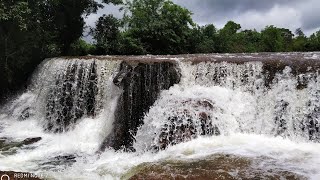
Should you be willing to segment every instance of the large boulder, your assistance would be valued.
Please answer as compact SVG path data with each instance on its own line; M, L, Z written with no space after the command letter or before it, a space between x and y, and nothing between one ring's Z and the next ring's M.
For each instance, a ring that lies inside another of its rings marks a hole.
M124 179L136 180L141 179L151 179L155 180L166 179L172 179L179 180L186 179L190 180L205 179L223 180L246 179L265 179L274 180L283 179L300 180L304 180L308 179L308 178L298 174L291 172L287 170L278 168L270 169L265 169L260 166L255 166L260 163L263 162L263 158L254 159L252 158L236 156L236 155L217 154L210 157L206 157L205 159L198 159L185 161L181 160L173 161L167 161L151 163L145 163L138 166L134 168L122 177Z

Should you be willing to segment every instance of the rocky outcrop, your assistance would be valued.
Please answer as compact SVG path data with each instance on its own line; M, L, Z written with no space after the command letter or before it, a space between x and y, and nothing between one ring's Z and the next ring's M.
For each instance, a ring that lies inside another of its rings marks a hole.
M128 172L128 173L121 178L126 179L134 180L143 179L153 179L153 180L170 179L180 180L186 179L191 180L206 179L223 180L246 179L265 179L276 180L281 179L304 180L308 179L308 178L298 174L280 168L268 169L261 168L261 166L257 166L257 164L262 163L264 159L256 159L244 157L233 155L217 154L200 160L180 161L168 161L152 163L146 163L142 164Z
M105 140L101 148L102 151L107 147L111 147L117 150L123 148L130 149L132 145L138 127L143 124L143 116L149 109L157 99L161 90L169 89L172 86L180 81L180 74L175 63L165 62L156 62L146 63L136 62L138 63L130 62L122 62L118 75L114 78L113 82L124 90L123 91L118 101L115 117L113 131Z

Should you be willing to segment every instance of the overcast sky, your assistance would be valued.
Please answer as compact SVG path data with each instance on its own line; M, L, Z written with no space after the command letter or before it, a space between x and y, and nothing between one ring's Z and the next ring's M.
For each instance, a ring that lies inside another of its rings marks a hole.
M196 23L203 25L210 23L214 24L217 28L222 28L227 21L232 20L242 25L242 29L254 29L261 30L267 25L274 25L278 27L282 27L291 29L293 33L298 28L302 28L304 32L308 35L320 29L320 0L172 0L176 3L188 9L193 12L193 18ZM95 21L103 14L113 14L117 17L121 18L123 14L118 11L119 7L107 5L104 9L99 10L97 14L90 15L86 21L88 25L93 26Z

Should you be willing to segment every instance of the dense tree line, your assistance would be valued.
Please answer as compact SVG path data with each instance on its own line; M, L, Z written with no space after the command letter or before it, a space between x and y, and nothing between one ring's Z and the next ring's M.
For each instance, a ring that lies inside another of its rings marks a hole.
M82 36L85 23L84 17L96 11L102 5L93 0L0 0L0 70L1 74L0 79L0 100L7 92L13 92L23 86L30 74L43 59L49 57L73 54L80 55L81 52L83 56L88 53L83 50L88 49L88 45L78 39ZM119 3L119 0L105 0L106 3Z
M196 25L191 18L192 13L188 10L177 5L168 0L135 0L127 2L122 6L126 13L123 19L117 19L111 15L103 15L96 23L96 28L90 30L96 42L94 45L96 48L95 54L170 54L193 53L229 53L278 52L301 51L320 51L320 30L309 37L307 37L299 27L293 34L289 29L272 26L268 26L259 32L255 30L245 30L241 29L241 25L229 20L222 29L218 29L212 24L201 26Z
M240 24L230 21L221 29L217 29L213 24L202 26L195 24L191 17L193 13L169 0L133 0L124 2L120 0L102 0L106 3L121 4L124 16L121 20L109 15L103 15L97 20L95 28L91 28L90 33L95 40L94 44L89 44L81 39L85 26L84 18L91 13L95 13L102 5L93 0L0 0L0 69L1 73L0 82L0 98L5 93L13 91L21 87L35 67L45 58L49 57L70 55L74 56L91 54L98 55L110 54L125 55L156 54L208 53L231 53L256 52L316 51L320 51L320 31L307 37L300 28L293 33L289 29L272 26L268 26L259 32L255 30L242 30Z

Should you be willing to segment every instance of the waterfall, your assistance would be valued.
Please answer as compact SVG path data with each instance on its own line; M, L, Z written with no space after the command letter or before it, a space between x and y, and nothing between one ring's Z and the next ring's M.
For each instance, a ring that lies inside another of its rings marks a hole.
M32 116L38 118L45 131L57 133L58 132L66 132L73 128L77 122L85 117L95 117L102 112L108 102L108 98L112 93L113 81L113 76L118 69L117 69L119 62L115 61L103 61L92 59L70 59L57 58L53 59L47 60L42 63L31 78L31 84L26 93L12 103L9 109L11 116L15 116L20 120L26 120Z
M271 136L279 136L298 141L308 141L319 142L320 133L319 110L319 69L311 70L311 66L306 68L306 62L298 68L294 62L269 62L267 57L266 61L255 61L255 59L239 63L234 60L228 62L224 61L218 62L213 61L199 62L180 61L180 67L182 70L181 82L170 89L162 92L158 99L144 118L144 125L139 128L136 138L135 148L140 150L161 149L165 149L169 145L173 145L193 139L200 136L225 135L232 133L237 133L260 134Z
M320 154L318 150L320 146L320 53L259 53L255 54L224 54L161 56L106 56L96 57L92 56L75 58L66 57L47 59L38 67L30 79L29 87L20 95L0 108L0 170L5 170L47 173L49 178L66 179L71 178L110 178L121 179L147 163L156 162L205 159L217 154L231 154L257 160L258 167L272 174L271 170L282 170L317 179L320 175ZM74 177L74 173L80 174Z

